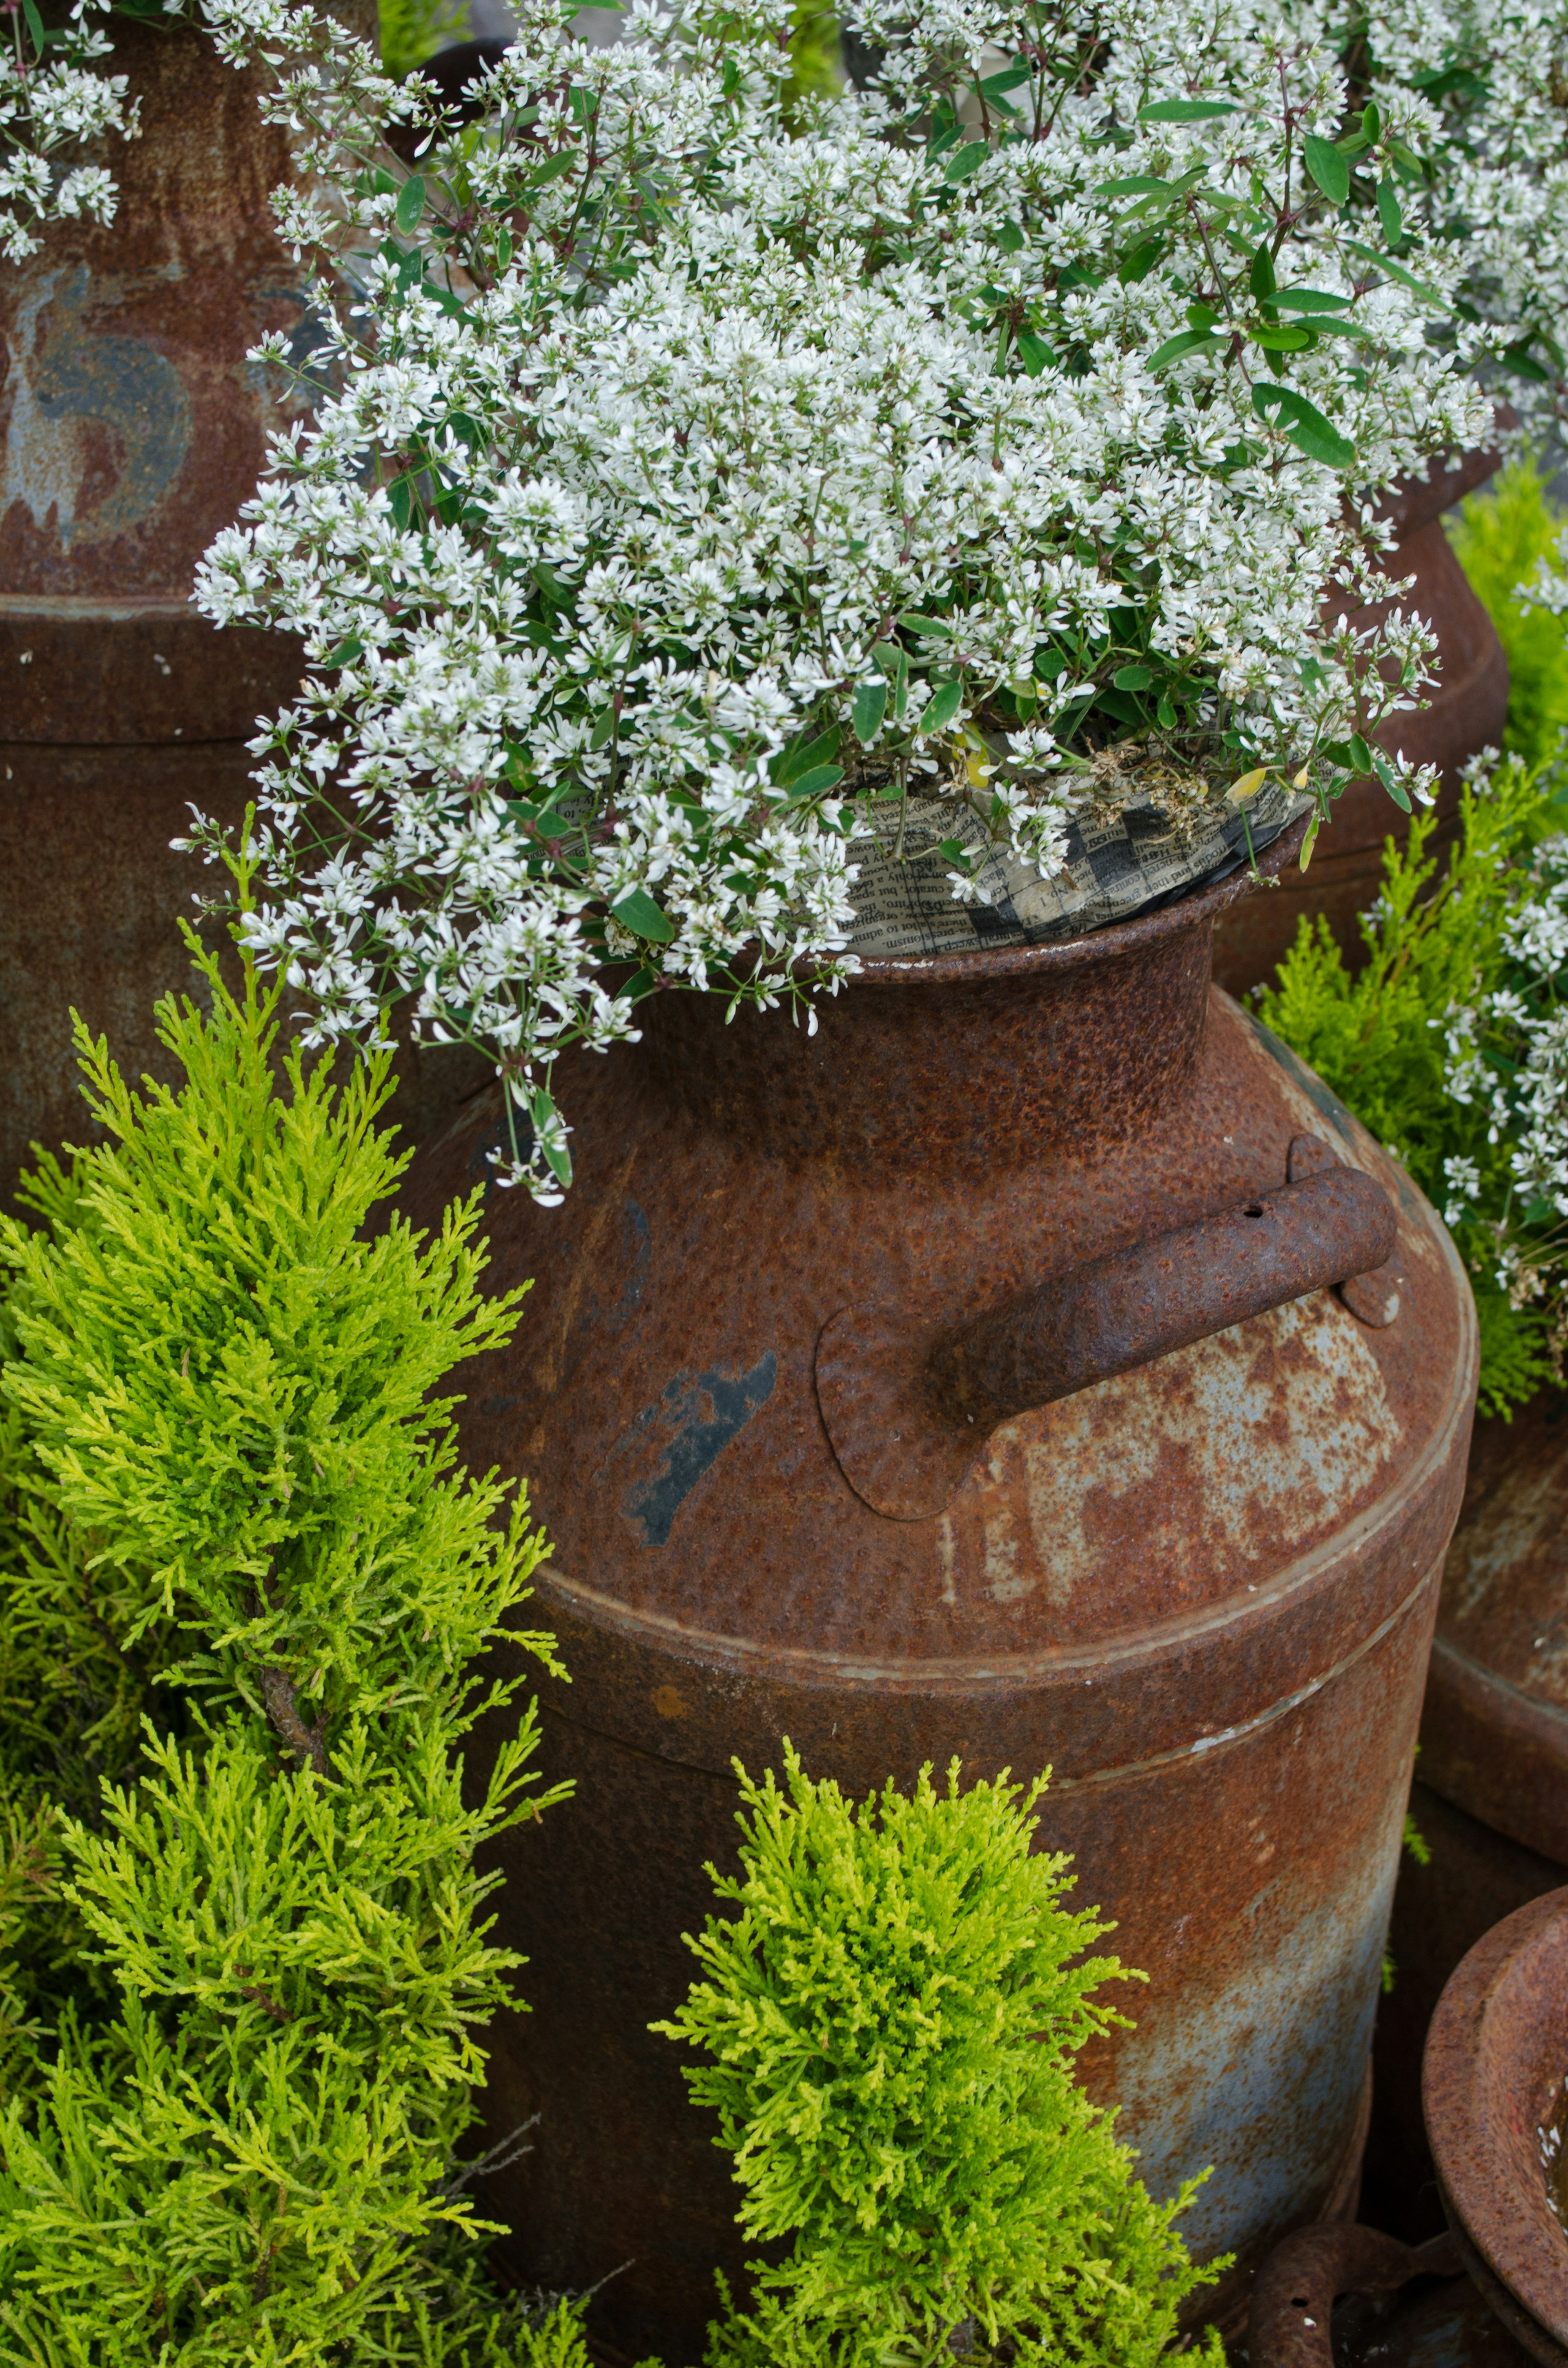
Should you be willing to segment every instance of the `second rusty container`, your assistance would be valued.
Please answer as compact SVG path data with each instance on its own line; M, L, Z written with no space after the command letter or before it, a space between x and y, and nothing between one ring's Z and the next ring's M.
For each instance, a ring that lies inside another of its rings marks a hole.
M1078 1897L1118 1919L1117 1950L1151 1980L1121 2001L1137 2020L1085 2066L1159 2192L1213 2165L1187 2233L1199 2254L1238 2253L1214 2308L1237 2324L1249 2270L1284 2230L1347 2202L1363 2133L1367 2055L1442 1556L1460 1500L1475 1381L1474 1316L1465 1278L1432 1211L1313 1078L1209 985L1212 928L1245 874L1137 921L1065 944L910 962L871 962L810 1036L782 1011L725 1021L719 999L659 997L643 1044L575 1061L561 1082L579 1175L562 1210L490 1194L496 1281L535 1280L516 1345L476 1372L462 1427L469 1459L527 1475L555 1546L532 1608L555 1627L573 1679L545 1696L545 1757L577 1798L510 1842L499 1937L527 1952L528 2015L495 2032L488 2111L498 2132L539 2113L532 2151L490 2194L519 2271L581 2285L619 2271L595 2304L607 2356L699 2359L716 2266L737 2267L736 2198L709 2120L687 2102L678 2050L647 2028L678 2003L694 1968L682 1941L711 1905L704 1862L734 1863L733 1754L760 1770L791 1736L811 1769L858 1792L960 1754L971 1775L1053 1768L1040 1842L1077 1853ZM419 1156L407 1201L422 1221L484 1167L498 1112L484 1101Z

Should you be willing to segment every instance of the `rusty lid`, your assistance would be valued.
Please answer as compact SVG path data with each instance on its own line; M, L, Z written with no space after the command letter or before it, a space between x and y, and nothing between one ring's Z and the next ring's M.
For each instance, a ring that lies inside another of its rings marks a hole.
M1537 2359L1568 2362L1568 2237L1551 2208L1542 2160L1540 2131L1551 2116L1568 2072L1568 1888L1530 1902L1497 1925L1465 1957L1447 1986L1433 2019L1426 2050L1423 2084L1425 2119L1447 2211L1470 2271L1504 2322Z
M1558 1862L1568 1862L1568 1396L1551 1390L1507 1420L1477 1423L1463 1508L1449 1551L1422 1732L1422 1778L1456 1804L1519 1843Z

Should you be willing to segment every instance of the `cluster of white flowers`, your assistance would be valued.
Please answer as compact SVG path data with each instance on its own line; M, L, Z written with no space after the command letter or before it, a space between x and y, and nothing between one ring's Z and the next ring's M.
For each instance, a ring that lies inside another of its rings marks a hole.
M105 23L112 0L75 0L63 27L45 28L34 0L6 0L9 39L0 42L0 257L16 263L39 249L41 233L51 222L85 216L106 225L115 217L117 193L112 176L102 164L77 160L80 151L113 134L132 137L140 131L136 103L128 97L127 76L101 70L113 47Z
M1498 1279L1518 1305L1542 1292L1547 1276L1561 1267L1565 1238L1560 1222L1568 1216L1568 838L1556 837L1538 848L1503 935L1508 971L1504 984L1469 1004L1453 1006L1439 1022L1445 1043L1445 1083L1449 1095L1484 1121L1488 1144L1507 1148L1508 1205L1494 1227L1498 1251ZM1450 1195L1445 1221L1456 1224L1475 1214L1484 1190L1477 1161L1457 1157L1444 1162Z
M1436 102L1392 75L1353 91L1327 11L1261 0L869 0L859 28L885 52L878 80L785 120L786 0L634 0L619 46L587 49L555 0L526 0L517 41L486 82L482 120L460 128L301 0L206 0L227 53L269 65L305 170L279 218L317 265L335 385L276 447L258 498L206 558L198 599L219 623L264 621L302 634L311 667L301 695L258 740L262 866L272 895L252 933L313 1005L318 1041L375 1032L391 996L410 996L424 1033L493 1050L517 1112L507 1178L555 1199L571 1170L550 1072L563 1046L634 1037L640 999L676 985L772 1002L848 971L858 861L870 841L901 856L909 798L966 800L1013 856L1057 869L1068 818L1104 798L1105 748L1199 796L1278 768L1330 801L1347 778L1376 768L1401 803L1427 787L1366 745L1374 723L1419 696L1432 646L1420 620L1356 620L1381 594L1379 489L1484 433L1491 416L1473 372L1516 335L1458 297L1470 258L1428 201ZM971 896L972 860L956 837L922 854ZM399 121L408 165L381 143Z

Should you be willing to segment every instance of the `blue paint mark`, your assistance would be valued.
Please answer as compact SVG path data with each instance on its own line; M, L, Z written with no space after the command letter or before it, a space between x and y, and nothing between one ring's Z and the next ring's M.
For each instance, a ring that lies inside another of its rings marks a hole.
M645 1545L666 1544L675 1518L689 1492L773 1392L777 1377L778 1357L769 1349L754 1367L736 1374L713 1368L693 1376L683 1367L666 1384L658 1401L643 1409L607 1458L607 1465L629 1458L644 1467L621 1497L621 1511L641 1531Z
M97 541L126 532L156 508L181 472L191 441L192 417L189 401L176 369L150 344L130 337L94 334L85 317L91 295L91 275L82 266L55 300L39 360L29 375L40 415L51 422L100 420L120 437L123 455L119 483L97 507L80 517L57 519L62 547Z

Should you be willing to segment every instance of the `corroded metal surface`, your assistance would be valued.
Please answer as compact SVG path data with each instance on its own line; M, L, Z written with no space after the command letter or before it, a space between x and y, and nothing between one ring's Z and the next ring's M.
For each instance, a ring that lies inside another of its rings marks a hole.
M1244 2354L1248 2368L1523 2368L1531 2356L1507 2331L1462 2270L1460 2248L1447 2230L1420 2248L1410 2248L1370 2226L1316 2226L1286 2239L1264 2265L1255 2283Z
M517 2268L585 2284L632 2260L595 2305L601 2337L628 2356L698 2357L716 2267L736 2268L735 2196L708 2122L687 2103L679 2052L646 2027L676 2005L694 1969L681 1941L711 1904L704 1862L734 1863L733 1758L776 1766L782 1736L856 1793L959 1754L973 1775L1054 1768L1040 1840L1077 1853L1080 1897L1118 1919L1118 1951L1152 1979L1123 2000L1138 2025L1096 2047L1085 2078L1121 2116L1155 2190L1214 2165L1189 2226L1197 2248L1241 2256L1215 2307L1233 2321L1248 2272L1277 2238L1353 2184L1370 2032L1440 1562L1460 1496L1474 1383L1473 1315L1464 1277L1432 1212L1313 1077L1209 985L1210 930L1245 876L1119 928L1058 946L872 966L806 1030L684 995L654 999L644 1045L574 1060L564 1080L579 1178L560 1212L491 1191L494 1280L536 1279L517 1343L476 1370L462 1427L469 1458L526 1475L555 1545L533 1607L558 1630L573 1683L544 1692L545 1761L577 1782L574 1803L505 1845L504 1938L528 1952L530 2016L497 2035L488 2107L498 2129L540 2112L535 2150L487 2202L517 2227ZM1399 1320L1373 1329L1321 1290L1003 1424L944 1513L925 1521L880 1519L838 1471L813 1388L818 1339L840 1307L869 1300L955 1325L1073 1269L1279 1190L1302 1133L1378 1180L1398 1210ZM417 1222L484 1174L499 1116L488 1099L419 1156L405 1198Z
M932 1336L901 1307L858 1303L833 1316L819 1339L814 1366L818 1402L840 1471L870 1508L893 1520L926 1520L945 1511L1003 1421L1053 1403L1328 1286L1384 1266L1395 1246L1395 1212L1375 1180L1330 1161L1312 1175L1248 1199L1241 1206L1079 1266L1043 1288ZM1314 1138L1298 1137L1290 1147L1290 1166Z
M1540 2128L1552 2118L1568 2068L1568 1890L1561 1890L1515 1911L1470 1952L1445 1988L1428 2034L1423 2083L1426 2122L1447 2213L1467 2269L1498 2317L1534 2358L1550 2363L1568 2362L1568 2238L1551 2209L1541 2157Z
M203 885L201 867L168 849L194 802L231 825L243 814L256 716L285 701L298 679L298 655L282 636L213 632L187 605L196 559L255 487L267 429L283 416L246 351L267 328L308 337L298 271L270 230L269 192L290 169L282 136L260 125L255 82L223 64L206 33L113 18L116 61L142 101L143 135L112 155L121 202L112 228L58 224L39 253L0 278L0 1198L6 1197L30 1140L79 1139L87 1122L77 1095L68 1011L74 1004L132 1074L165 1067L151 1029L154 997L187 978L176 919Z
M1568 1401L1547 1390L1507 1422L1494 1420L1478 1425L1461 1516L1450 1548L1422 1732L1424 1781L1476 1817L1545 1858L1568 1862Z
M1439 845L1451 838L1457 825L1462 763L1487 746L1501 746L1508 697L1508 664L1495 629L1470 586L1447 538L1440 515L1494 474L1501 455L1491 450L1464 454L1456 468L1406 488L1388 506L1402 541L1387 564L1390 574L1415 578L1402 604L1424 616L1437 635L1439 680L1426 709L1392 718L1374 736L1385 749L1441 768ZM1216 928L1215 977L1234 995L1267 979L1292 944L1301 917L1325 916L1346 954L1358 962L1363 952L1356 918L1371 905L1381 887L1382 849L1389 837L1403 840L1409 825L1375 780L1350 784L1320 837L1307 874L1293 862L1283 871L1278 889L1235 907ZM1357 612L1357 624L1370 623L1379 611Z
M1380 2001L1373 2049L1373 2106L1362 2206L1365 2217L1408 2242L1420 2242L1442 2229L1444 2218L1421 2113L1422 2059L1430 2020L1447 1982L1467 1952L1491 1928L1528 1901L1568 1884L1568 1867L1529 1851L1418 1782L1412 1788L1411 1812L1428 1855L1425 1864L1407 1855L1401 1865L1388 1942L1394 1967L1393 1986Z

